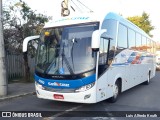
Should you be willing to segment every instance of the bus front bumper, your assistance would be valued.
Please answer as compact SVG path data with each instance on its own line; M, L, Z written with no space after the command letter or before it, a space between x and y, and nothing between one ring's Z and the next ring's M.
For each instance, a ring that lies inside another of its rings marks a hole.
M90 89L86 91L82 92L81 92L65 93L48 91L44 89L41 87L39 87L36 83L35 85L37 96L38 98L49 99L49 100L62 101L68 102L83 103L96 103L96 89L95 89L96 87L94 86Z

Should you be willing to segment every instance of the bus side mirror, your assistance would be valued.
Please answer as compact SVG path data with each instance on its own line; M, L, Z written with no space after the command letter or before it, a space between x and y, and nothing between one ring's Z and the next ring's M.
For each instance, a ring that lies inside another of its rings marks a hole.
M38 35L36 36L32 36L26 37L23 41L23 52L27 52L27 48L29 41L39 39L41 37Z
M105 32L101 34L101 38L109 40L113 40L113 38L106 33L108 32Z
M105 33L107 30L105 29L101 29L103 30L95 30L92 34L92 40L91 45L92 51L98 52L99 50L100 44L100 40L101 34Z

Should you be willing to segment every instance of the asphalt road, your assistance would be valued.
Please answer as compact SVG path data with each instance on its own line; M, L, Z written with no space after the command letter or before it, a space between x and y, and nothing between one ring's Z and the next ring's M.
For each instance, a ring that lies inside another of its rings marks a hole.
M29 111L53 111L48 115L51 117L41 118L24 118L30 120L34 119L45 120L67 120L65 119L73 120L77 119L84 120L118 120L133 119L132 117L130 118L121 117L119 118L113 115L116 114L124 114L123 110L124 111L134 111L138 112L139 111L160 111L160 71L158 71L155 76L151 81L149 85L144 85L142 84L135 87L121 94L117 102L115 103L110 103L106 101L104 101L94 104L80 104L76 103L60 102L48 100L40 99L37 98L36 95L30 95L13 99L8 100L0 102L0 111L24 111L22 112ZM138 120L152 120L153 118L152 117L156 117L156 116L155 112L153 112L153 116L148 118L144 117L143 116L138 118ZM153 119L159 120L160 120L160 118L155 118ZM126 112L126 115L131 115ZM137 113L141 115L141 112ZM5 118L9 120L11 118ZM18 119L16 118L12 118L16 120ZM111 111L116 111L114 112L109 112ZM123 111L121 112L116 112L118 111ZM130 114L132 115L130 116L134 115L136 114ZM18 118L21 119L23 118Z

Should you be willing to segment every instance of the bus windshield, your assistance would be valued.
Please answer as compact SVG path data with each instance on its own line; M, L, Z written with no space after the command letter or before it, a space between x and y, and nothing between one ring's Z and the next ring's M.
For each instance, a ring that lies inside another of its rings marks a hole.
M49 28L43 29L41 33L40 40L37 52L36 63L36 71L42 73L54 75L67 75L78 74L93 70L95 69L96 63L96 56L94 52L92 52L91 47L91 39L93 31L97 30L100 24L96 23L89 23L87 24L83 24L68 26L59 27L55 28Z

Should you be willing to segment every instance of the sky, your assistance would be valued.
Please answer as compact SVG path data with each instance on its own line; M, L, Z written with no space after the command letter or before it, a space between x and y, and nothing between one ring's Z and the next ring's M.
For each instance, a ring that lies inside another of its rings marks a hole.
M100 13L108 11L119 13L124 17L141 16L144 10L147 14L151 15L150 16L151 24L156 28L150 33L155 37L153 37L156 41L160 41L160 15L158 11L159 11L160 4L160 0L79 0L80 1L88 7L95 12L100 14ZM55 17L59 17L61 14L61 1L63 0L22 0L25 1L33 10L37 10L38 13L44 13L50 16L54 19ZM77 0L70 0L76 2Z

